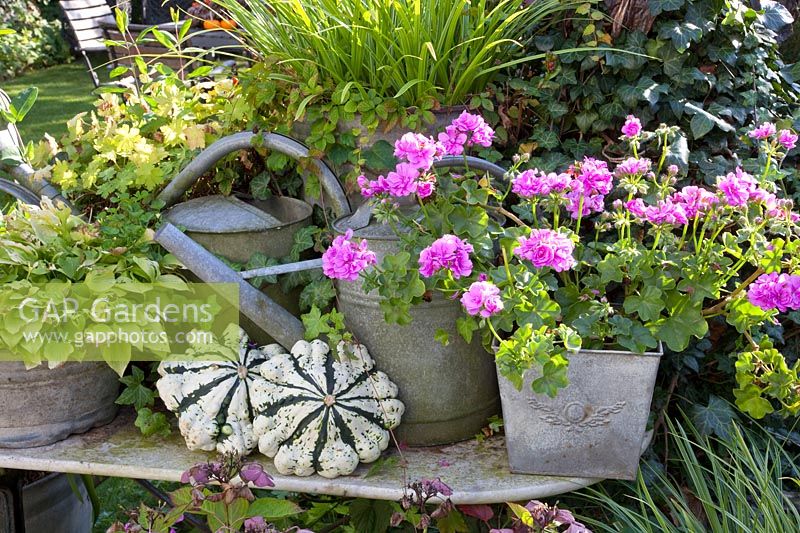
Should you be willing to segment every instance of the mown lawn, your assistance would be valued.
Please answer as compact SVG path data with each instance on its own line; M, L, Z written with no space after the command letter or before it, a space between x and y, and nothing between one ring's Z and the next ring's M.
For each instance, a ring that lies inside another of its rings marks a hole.
M46 132L57 139L66 132L66 122L75 115L81 112L91 110L96 96L91 93L94 87L85 65L81 60L67 64L59 65L27 73L8 81L0 81L0 87L13 97L28 86L36 86L40 90L36 104L19 127L24 141L39 140Z

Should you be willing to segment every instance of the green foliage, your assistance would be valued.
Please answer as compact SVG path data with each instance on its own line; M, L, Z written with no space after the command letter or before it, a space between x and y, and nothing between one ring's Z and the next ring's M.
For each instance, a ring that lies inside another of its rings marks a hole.
M728 425L726 439L705 436L686 419L681 423L668 420L670 457L666 471L649 463L643 464L636 482L624 484L622 492L611 492L610 488L586 489L582 498L598 505L598 516L579 518L597 532L629 531L663 533L693 531L724 533L732 531L797 531L800 527L800 513L784 491L796 490L800 480L796 476L798 466L793 458L783 450L783 444L764 432L747 430L734 423ZM791 473L788 478L783 475L784 469Z
M147 80L140 89L129 89L123 94L103 93L95 105L95 111L78 115L68 122L68 134L60 141L66 156L52 160L46 152L44 159L33 161L34 165L46 172L51 181L67 193L79 196L82 204L117 204L128 198L135 198L136 192L157 190L182 169L201 150L225 132L239 129L249 112L244 102L234 98L238 91L231 79L191 85L174 76L166 76L155 80ZM221 188L230 191L230 183L224 184L224 174L217 177Z
M351 113L359 108L359 100L350 100L352 95L368 96L371 89L378 98L394 98L401 107L422 106L426 103L460 104L473 94L481 92L499 71L526 54L521 40L526 31L533 31L547 22L552 15L576 6L577 2L543 0L527 5L523 0L479 1L472 4L461 0L391 1L385 0L374 2L319 0L300 2L288 0L267 4L254 0L217 0L236 20L248 47L258 56L301 68L300 81L319 80L324 86L329 82L338 89L331 95ZM298 108L298 119L315 95L309 93Z
M62 26L56 15L45 19L40 8L49 3L48 0L4 0L0 5L0 30L5 29L13 30L13 33L0 33L0 80L11 78L28 69L54 65L66 62L71 59L69 48L62 35Z
M784 128L800 118L794 105L800 92L798 68L784 63L778 50L777 32L783 30L785 9L773 1L760 12L739 0L653 0L648 4L656 20L647 35L639 31L624 31L613 37L605 6L598 5L586 19L567 18L533 40L538 50L553 51L588 45L601 46L598 52L555 55L544 63L544 72L531 70L507 81L510 92L498 88L492 91L498 101L496 119L511 138L530 139L523 147L533 153L533 165L549 170L587 153L616 152L617 120L632 113L654 128L659 123L675 124L687 133L676 139L675 157L685 148L692 147L691 163L707 176L715 176L730 164L729 156L738 148L743 128L759 121L781 119ZM601 50L605 45L642 55Z

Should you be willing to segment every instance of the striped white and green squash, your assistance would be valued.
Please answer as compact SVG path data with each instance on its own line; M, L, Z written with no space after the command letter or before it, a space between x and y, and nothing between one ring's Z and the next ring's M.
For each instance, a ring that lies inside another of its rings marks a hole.
M305 476L315 473L331 478L352 473L360 462L374 462L388 446L390 438L389 430L399 425L405 406L397 398L397 388L384 373L373 370L374 363L364 346L356 346L349 357L334 357L326 343L316 340L311 342L299 341L289 354L275 354L261 366L262 380L253 383L250 394L255 413L254 430L258 437L259 451L273 458L278 473Z
M258 348L250 345L247 335L240 329L238 343L238 354L226 347L219 347L221 353L219 361L162 362L157 370L162 377L156 383L159 394L168 409L178 415L180 431L189 449L244 455L255 449L257 438L253 431L250 391L255 383L263 380L259 373L259 366L268 359L270 351L284 351L277 345Z

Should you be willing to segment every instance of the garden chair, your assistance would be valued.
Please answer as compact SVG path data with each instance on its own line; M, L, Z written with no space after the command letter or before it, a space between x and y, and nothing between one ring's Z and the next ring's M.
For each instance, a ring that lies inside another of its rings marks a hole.
M95 87L100 87L100 80L87 54L97 52L107 52L113 65L118 65L131 55L126 47L115 45L107 45L106 41L127 42L134 42L140 34L152 26L128 24L128 34L124 35L119 31L112 11L105 0L60 0L59 3L74 34L77 42L77 47L87 66ZM168 53L168 49L151 37L136 45L136 49L142 56L161 56ZM184 65L180 59L164 57L161 62L173 68L181 69ZM163 30L173 32L175 26L171 23L158 26Z

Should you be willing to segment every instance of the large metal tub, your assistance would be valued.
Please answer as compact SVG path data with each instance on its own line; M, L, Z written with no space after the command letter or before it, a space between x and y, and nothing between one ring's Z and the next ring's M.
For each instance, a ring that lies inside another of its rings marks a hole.
M568 371L569 385L554 398L534 393L530 383L539 375L532 370L526 373L522 389L518 391L506 378L498 374L506 440L511 471L516 473L626 479L635 479L652 399L655 381L662 352L639 354L629 352L583 350L569 357Z
M115 402L118 395L119 383L116 373L103 362L70 362L53 369L43 365L27 370L22 362L0 362L0 447L13 448L23 448L46 445L63 439L71 434L84 432L94 427L109 423L115 416L117 409Z

